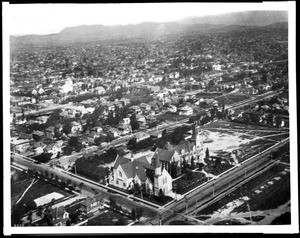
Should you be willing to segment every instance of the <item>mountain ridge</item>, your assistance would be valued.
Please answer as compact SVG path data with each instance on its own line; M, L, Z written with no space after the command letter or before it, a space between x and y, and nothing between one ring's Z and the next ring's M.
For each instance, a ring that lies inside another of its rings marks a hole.
M35 35L11 36L11 45L50 45L94 41L99 41L123 39L138 38L142 38L146 40L154 40L164 35L171 34L186 34L196 32L201 34L218 32L219 31L229 31L241 29L247 29L255 27L283 28L287 28L288 24L284 20L287 18L281 17L287 12L281 12L282 14L277 13L277 17L270 17L273 19L268 19L268 25L263 24L261 25L253 25L245 24L247 25L233 24L227 25L225 20L224 22L214 19L215 25L207 22L203 23L204 19L210 19L211 16L197 17L197 21L184 20L177 22L163 22L159 23L153 22L145 22L137 24L106 26L100 24L88 25L82 25L64 28L61 32L45 35ZM240 19L242 16L244 20L242 23L252 15L261 20L267 17L274 16L274 12L247 12L245 13L234 13L218 15L218 20L222 16L227 19L232 18ZM230 23L239 23L237 22L231 21ZM282 21L274 21L278 19ZM237 15L240 17L235 17Z

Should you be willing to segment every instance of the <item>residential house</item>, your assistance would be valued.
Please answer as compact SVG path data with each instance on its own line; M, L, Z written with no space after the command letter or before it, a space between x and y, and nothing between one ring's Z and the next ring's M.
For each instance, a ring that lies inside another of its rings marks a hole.
M64 206L60 206L62 207L57 207L51 210L49 214L52 219L51 222L53 225L54 226L66 226L67 221L70 220L69 217L69 213L65 210Z
M55 127L53 126L49 126L49 127L45 129L45 133L46 137L53 138L55 134Z
M13 140L11 143L13 151L18 153L22 153L26 151L27 151L30 146L30 143L34 141L31 139L32 140L26 139L21 139L19 140Z
M121 123L124 124L130 124L130 118L123 118Z
M138 114L136 116L137 123L138 122L140 127L145 127L147 125L147 121L145 117L145 116Z
M188 106L183 106L185 107L178 108L179 115L192 115L193 113L193 108L192 108Z
M78 131L82 131L82 127L81 123L74 121L72 121L71 124L71 132L72 134Z
M51 159L56 158L58 154L58 153L62 153L62 143L51 143L45 146L47 147L44 147L44 152L46 153L50 153L52 154Z
M118 129L121 135L125 135L131 133L132 131L131 125L129 124L120 124L117 129Z
M44 149L46 146L47 145L42 142L35 142L32 147L31 147L36 155L38 155L44 152Z
M130 99L124 98L122 98L119 100L122 104L123 103L124 106L128 105L129 103L130 105Z
M130 107L129 108L129 112L132 113L138 113L136 114L141 113L141 108L139 106L135 105L134 105Z
M101 95L106 93L106 90L103 88L105 87L99 86L95 88L94 89L94 93Z
M114 128L110 128L108 131L108 133L109 133L115 138L120 136L120 134L119 130Z
M88 144L94 144L95 143L95 139L100 137L100 133L99 135L96 131L91 131L87 136L87 140Z
M60 123L59 123L55 125L56 130L58 131L62 131L63 127L64 126Z
M151 106L150 105L145 103L141 103L140 106L140 108L144 111L150 111L151 110Z
M89 140L88 136L80 136L78 139L78 140L82 145L87 146L89 145ZM90 143L93 144L94 142L94 138L93 141Z
M87 214L93 212L94 212L100 208L102 208L104 203L103 198L104 197L100 194L98 194L93 197L90 197L81 202L81 205L80 210L85 213Z
M41 140L45 135L45 133L41 131L37 130L34 130L32 133L32 135L33 139L37 140Z
M143 132L137 132L135 137L137 142L150 138L150 134Z
M151 131L153 132L149 132L150 137L154 138L155 139L163 137L162 136L162 132L160 131Z

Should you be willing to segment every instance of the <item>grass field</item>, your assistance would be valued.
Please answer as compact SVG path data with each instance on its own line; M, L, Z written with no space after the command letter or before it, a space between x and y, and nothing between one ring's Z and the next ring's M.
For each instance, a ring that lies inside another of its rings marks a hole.
M67 196L70 194L65 191L51 184L41 180L40 180L32 186L27 192L21 200L21 201L19 202L24 204L35 199L43 196L53 192L56 192L65 196Z

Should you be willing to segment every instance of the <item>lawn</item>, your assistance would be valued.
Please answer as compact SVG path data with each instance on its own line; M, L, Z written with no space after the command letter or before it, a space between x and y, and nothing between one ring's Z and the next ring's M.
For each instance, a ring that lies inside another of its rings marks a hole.
M188 191L202 184L208 180L208 179L203 173L199 172L191 172L190 176L186 174L184 175L180 178L174 181L173 182L173 188L175 188L176 193L181 194L183 194Z
M35 199L43 196L53 192L57 192L65 197L72 194L73 193L67 192L51 184L41 180L38 180L38 182L34 183L29 189L19 203L14 205L12 208L12 225L18 223L19 219L30 210L34 210L36 208L36 204L34 201Z
M21 204L25 204L45 195L49 194L53 192L56 192L65 196L72 194L73 193L67 192L51 184L41 180L40 180L32 186L27 192L24 196L19 203Z
M133 221L133 220L122 214L118 212L112 211L107 210L107 212L105 212L94 218L93 218L87 222L87 225L90 226L107 226L122 225L126 225Z
M142 198L140 193L136 194L134 196L156 204L159 205L164 205L174 199L170 198L172 197L164 196L161 198L158 197L153 195L149 195L145 193L143 193L143 197ZM133 193L127 190L128 189L123 189L116 186L110 184L108 187L111 187L119 190L130 195Z

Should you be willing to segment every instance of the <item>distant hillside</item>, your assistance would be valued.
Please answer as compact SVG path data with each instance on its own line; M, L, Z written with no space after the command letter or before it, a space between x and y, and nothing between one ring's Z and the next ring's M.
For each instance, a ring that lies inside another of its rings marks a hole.
M245 12L240 12L215 15L199 17L191 17L180 20L178 23L185 24L217 24L232 25L255 26L266 26L278 22L288 22L288 11L247 11Z
M132 25L118 25L114 26L92 25L84 25L66 28L57 34L43 35L11 36L11 46L31 45L32 46L65 44L83 42L113 40L136 38L141 38L147 40L153 40L157 39L163 35L170 34L205 33L212 33L222 31L230 31L249 28L258 27L283 28L287 28L287 15L285 18L285 12L251 12L233 13L214 16L209 16L197 18L191 18L183 20L179 22L165 23L157 23L149 22Z

